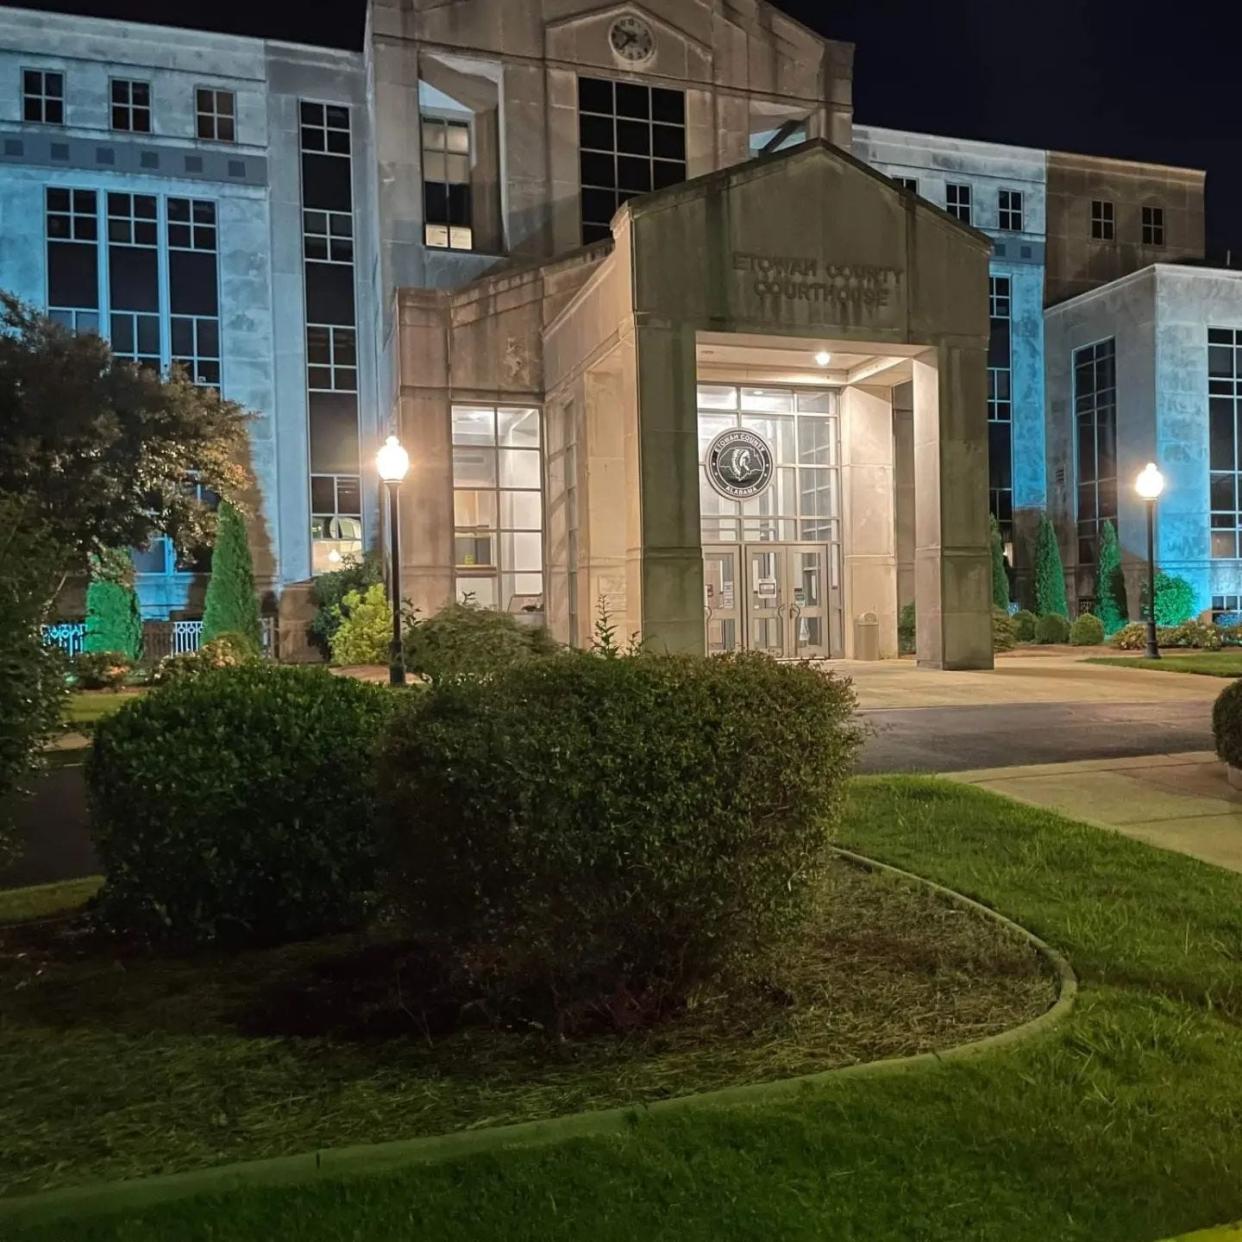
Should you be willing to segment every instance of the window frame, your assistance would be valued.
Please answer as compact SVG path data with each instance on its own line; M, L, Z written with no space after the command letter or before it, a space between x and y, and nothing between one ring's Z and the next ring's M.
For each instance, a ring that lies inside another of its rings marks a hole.
M917 196L919 193L919 180L916 176L898 175L892 175L891 180L901 189Z
M1070 351L1073 465L1073 495L1075 519L1076 565L1080 569L1097 565L1100 530L1104 521L1112 521L1116 528L1119 519L1118 400L1116 335L1084 343ZM1100 394L1111 390L1094 382L1091 393L1092 444L1094 453L1093 478L1084 482L1082 473L1080 420L1085 412L1079 409L1080 393L1078 385L1079 358L1087 351L1092 351L1093 381L1101 360L1099 351L1104 345L1110 348L1108 356L1112 366L1111 402L1112 420L1112 453L1113 473L1108 476L1100 476L1100 412L1103 405ZM1082 517L1081 504L1082 489L1086 486L1093 488L1094 512L1090 518ZM1101 497L1106 491L1100 486L1112 482L1111 507L1102 503ZM1092 551L1089 559L1083 557L1084 540L1092 541ZM1085 525L1093 528L1084 535Z
M206 85L196 84L194 88L195 122L195 133L198 141L223 143L233 145L237 145L237 91ZM226 119L231 123L233 133L231 137L222 137L219 132L221 119ZM217 103L222 96L230 101L230 112L226 115L218 110ZM211 109L203 109L202 98L204 94L211 96ZM210 119L212 132L208 134L203 132L203 119Z
M946 182L946 211L960 222L973 227L973 188L972 183Z
M153 120L154 110L154 93L150 80L127 78L114 76L109 78L109 112L110 128L114 133L154 134ZM143 87L146 91L146 104L135 103L133 97L134 87ZM127 88L128 100L124 102L117 102L117 87ZM117 124L118 109L127 114L129 124L121 126ZM137 128L134 123L135 117L141 113L145 113L145 128Z
M477 144L476 128L473 114L457 113L442 109L419 109L419 149L423 191L424 243L430 249L467 253L474 252L474 187L471 175ZM431 222L426 211L428 184L444 186L446 202L449 197L449 186L465 185L469 222L463 225L445 221ZM450 152L448 145L448 131L451 126L464 129L467 136L466 160L467 178L464 182L429 178L427 174L428 152L444 155L445 173L447 178L449 156L460 153ZM425 129L428 125L442 127L445 144L443 148L428 148ZM431 241L432 228L445 230L446 242ZM465 244L456 244L454 234L458 235L457 240Z
M1242 559L1242 506L1238 493L1242 480L1242 437L1238 423L1242 413L1242 327L1224 327L1209 324L1207 328L1208 360L1208 404L1209 558L1212 562ZM1228 406L1233 461L1230 467L1222 467L1213 454L1213 427L1223 402ZM1218 507L1213 495L1216 483L1226 477L1231 478L1234 501L1232 508ZM1219 375L1212 371L1213 352L1223 348L1231 352L1231 369L1229 375ZM1232 552L1217 552L1217 541L1226 537L1231 540ZM1231 339L1223 341L1213 338L1226 335Z
M1025 204L1024 191L1010 187L998 187L997 199L998 231L1020 233L1025 231Z
M1090 235L1092 240L1111 242L1116 241L1116 219L1115 204L1112 200L1092 199L1090 209Z
M1165 244L1165 233L1166 229L1164 205L1143 204L1141 208L1141 245L1157 248L1163 248Z
M64 69L21 66L19 70L19 87L21 106L20 122L24 124L43 124L63 127L66 123L67 74ZM37 93L27 90L27 76L34 74L40 75L40 89ZM49 76L59 79L60 95L49 94L47 88ZM31 101L38 101L40 115L36 118L27 116L27 104ZM48 119L48 103L59 104L60 119Z

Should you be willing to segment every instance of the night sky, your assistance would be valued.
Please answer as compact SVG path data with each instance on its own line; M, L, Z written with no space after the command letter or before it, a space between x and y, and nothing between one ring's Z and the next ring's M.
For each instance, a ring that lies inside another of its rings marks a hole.
M1242 5L1196 0L1158 8L1117 0L1048 0L1020 7L989 0L781 0L781 8L826 35L856 43L855 116L862 122L965 137L1206 168L1208 172L1208 246L1213 259L1232 249L1234 265L1242 264L1242 96L1239 90ZM158 0L7 0L23 7L162 22L176 21L212 29L347 47L361 46L364 6L362 0L291 4L265 0L214 0L209 4L175 7Z

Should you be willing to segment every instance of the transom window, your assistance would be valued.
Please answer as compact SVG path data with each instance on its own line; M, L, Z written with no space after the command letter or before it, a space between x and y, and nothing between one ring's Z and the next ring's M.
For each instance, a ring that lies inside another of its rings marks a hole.
M312 569L315 574L330 572L339 567L346 558L358 555L362 550L362 511L360 478L356 475L311 474L311 493Z
M352 216L350 212L319 210L303 210L304 243L305 259L340 264L353 264Z
M233 143L236 138L236 97L232 91L201 87L196 89L196 117L197 135L200 140Z
M1208 332L1209 443L1211 531L1211 555L1215 558L1233 559L1242 555L1239 539L1242 528L1242 498L1239 485L1242 474L1242 439L1238 421L1242 414L1242 329L1210 328Z
M946 210L962 222L968 224L972 224L972 192L970 184L948 183L946 187Z
M1105 520L1117 521L1116 396L1115 342L1109 339L1074 350L1073 359L1073 380L1077 451L1077 524L1079 565L1093 565L1096 560L1100 527Z
M302 152L319 153L348 157L351 152L350 127L350 116L348 106L301 101L300 108Z
M1114 205L1111 201L1101 200L1093 200L1091 207L1091 235L1093 239L1110 241L1115 239L1115 216Z
M168 238L170 250L215 251L217 247L215 204L211 201L170 198L168 202Z
M1001 188L998 192L998 228L1003 231L1022 232L1024 227L1024 214L1023 193L1017 190Z
M1142 244L1149 246L1164 246L1165 232L1164 209L1158 206L1143 206L1141 223L1142 233Z
M111 126L113 130L143 133L150 133L151 127L150 86L148 82L114 78L111 82Z
M457 598L509 612L538 608L543 596L543 513L540 409L532 407L453 406L452 429L456 583Z
M64 74L58 71L26 69L22 75L22 113L24 121L60 125L64 123Z
M357 392L357 364L356 333L354 328L329 325L307 325L308 383L310 391L335 392Z
M470 250L473 244L471 186L471 132L469 121L427 116L422 118L422 144L426 245L438 248Z
M578 77L582 242L588 243L611 237L610 221L620 206L631 198L686 180L685 97L681 91L605 79Z
M93 242L97 240L98 232L96 193L92 190L74 190L49 187L46 193L48 239Z
M108 242L124 245L155 248L157 244L156 211L156 200L154 196L123 193L109 193L107 197L108 231Z

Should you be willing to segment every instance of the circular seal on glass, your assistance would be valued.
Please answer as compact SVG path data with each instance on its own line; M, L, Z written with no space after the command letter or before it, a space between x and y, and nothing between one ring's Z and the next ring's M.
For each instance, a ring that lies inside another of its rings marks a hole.
M735 500L750 499L763 493L771 483L774 471L773 453L767 442L755 433L744 429L732 428L718 434L709 445L706 456L706 467L708 478L714 489L724 497Z

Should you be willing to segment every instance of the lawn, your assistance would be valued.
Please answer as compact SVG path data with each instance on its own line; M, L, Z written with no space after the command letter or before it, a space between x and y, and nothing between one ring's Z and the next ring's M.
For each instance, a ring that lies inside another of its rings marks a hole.
M855 781L843 839L851 847L933 877L1006 912L1070 955L1084 988L1070 1020L1029 1045L898 1076L845 1079L802 1097L759 1106L637 1118L624 1137L576 1140L551 1148L506 1151L366 1178L299 1188L251 1189L88 1222L51 1224L16 1236L41 1242L214 1242L296 1237L302 1242L435 1238L436 1242L545 1239L824 1240L839 1242L1148 1242L1239 1218L1242 1199L1242 877L967 787L921 778L877 778ZM77 1106L98 1115L100 1098L84 1087Z
M1088 663L1154 671L1197 674L1225 678L1242 677L1242 650L1231 649L1212 652L1206 651L1164 652L1158 661L1140 657L1092 657L1083 662Z
M70 694L64 716L66 727L72 731L91 733L98 721L118 710L143 692L139 690L122 690L118 691L75 691Z

